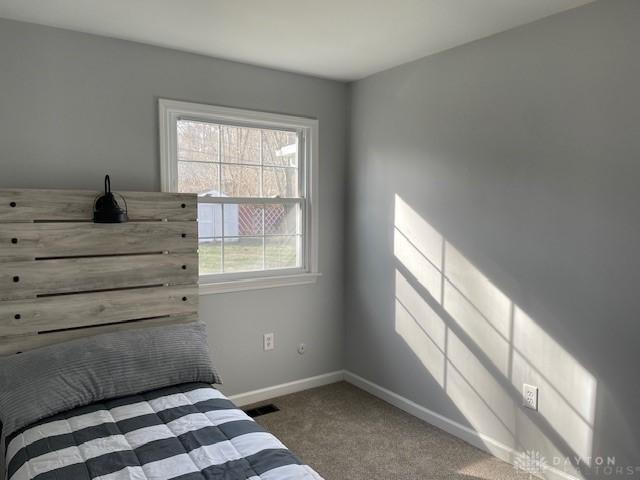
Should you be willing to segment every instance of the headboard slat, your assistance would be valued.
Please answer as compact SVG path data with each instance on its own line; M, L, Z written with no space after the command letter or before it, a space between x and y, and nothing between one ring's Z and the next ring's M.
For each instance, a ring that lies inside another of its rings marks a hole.
M170 325L195 321L198 319L198 315L194 313L178 315L113 324L94 326L75 330L71 330L60 332L53 332L41 335L35 334L31 334L7 337L0 337L0 356L10 355L53 344L59 343L73 339L94 335L122 330Z
M0 231L0 262L40 258L124 254L170 252L195 252L197 248L197 222L132 222L120 224L73 223L16 223L2 224Z
M174 314L183 314L197 311L198 292L195 285L184 286L141 288L45 297L30 300L10 301L0 302L0 330L5 335L15 335L109 323Z
M101 192L90 190L46 190L24 189L0 189L0 222L66 221L88 221L92 220L93 203L95 199ZM186 221L195 221L197 214L197 199L195 195L189 194L153 192L117 192L124 196L128 207L129 217L132 221L153 220Z
M133 287L167 284L172 285L195 284L198 280L198 260L192 252L182 254L162 254L77 258L55 259L36 261L9 262L0 265L0 300L12 300L32 298L44 295Z

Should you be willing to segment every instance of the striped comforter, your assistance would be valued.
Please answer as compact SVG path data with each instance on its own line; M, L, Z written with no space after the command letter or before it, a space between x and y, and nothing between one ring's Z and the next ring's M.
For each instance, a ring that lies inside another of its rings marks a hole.
M6 456L9 480L85 480L89 479L116 480L178 479L183 480L223 479L228 480L321 480L320 476L301 462L278 440L262 428L217 390L206 384L186 384L82 407L38 422L14 433L7 438Z

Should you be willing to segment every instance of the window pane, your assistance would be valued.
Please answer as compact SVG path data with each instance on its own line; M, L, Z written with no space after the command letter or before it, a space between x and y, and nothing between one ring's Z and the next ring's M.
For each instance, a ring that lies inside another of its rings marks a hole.
M300 207L296 204L289 205L277 204L267 204L264 208L264 228L266 234L274 234L291 235L301 233L300 226Z
M294 268L299 266L298 243L298 236L274 236L265 238L265 268Z
M222 205L217 204L199 203L198 206L198 232L199 238L221 237L223 235L222 226Z
M209 193L216 196L219 183L219 165L212 163L188 162L178 161L178 191L185 193L199 193L197 194Z
M246 236L258 236L263 234L263 205L259 204L224 204L224 231L223 235L227 237Z
M235 229L236 233L232 235L231 230L225 230L225 236L256 236L264 234L263 221L263 213L264 209L263 205L257 204L225 204L225 227L234 227L231 223L235 221ZM229 222L227 222L227 215L229 218Z
M260 196L260 167L233 165L226 165L222 164L222 192L224 196L243 197L256 197Z
M199 239L199 267L201 275L217 273L222 273L222 240L218 238L219 239Z
M271 165L297 167L298 163L298 148L297 133L291 132L272 130L263 130L263 165Z
M185 161L193 161L218 162L219 138L219 126L214 124L187 120L177 120L177 127L178 160Z
M235 272L263 270L263 237L231 237L224 239L224 272Z
M287 167L264 167L263 174L263 196L268 197L298 197L298 169Z
M243 127L221 126L222 154L222 162L227 163L260 164L260 130Z

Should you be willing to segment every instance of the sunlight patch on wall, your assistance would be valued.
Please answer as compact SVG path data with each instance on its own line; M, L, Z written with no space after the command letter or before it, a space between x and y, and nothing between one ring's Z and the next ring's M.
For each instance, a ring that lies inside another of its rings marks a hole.
M445 250L445 275L450 285L455 288L468 304L474 308L495 331L505 339L510 336L512 301L502 292L483 274L477 269L453 246L447 243Z
M440 302L442 298L442 277L440 271L425 257L423 253L414 246L400 230L394 229L394 253L396 258L404 265L411 265L413 274L418 282L431 294L433 298Z
M591 455L592 449L593 424L595 416L595 403L597 383L594 377L545 332L524 312L516 306L514 314L514 325L513 346L514 352L512 381L515 388L525 382L537 385L544 396L539 403L539 411L553 426L574 451L578 455L586 462Z
M506 445L514 447L516 441L515 437L516 411L511 394L479 360L464 343L453 332L449 331L447 346L447 376L446 393L453 401L456 406L469 421L476 430L499 440Z
M505 294L400 197L395 195L394 253L399 265L396 275L396 296L395 329L468 421L473 428L519 450L543 448L553 455L561 451L581 457L586 464L592 455L593 429L597 384L596 379ZM522 406L522 383L536 385L539 389L539 412L525 411ZM434 308L441 307L445 313L439 314Z
M440 271L442 270L442 255L443 239L442 235L427 222L400 197L396 195L395 199L394 218L394 223L395 229L401 232L408 239L413 243L414 247Z
M444 387L445 377L445 324L439 316L415 290L401 273L396 270L395 330L416 354L425 367L442 388Z
M508 376L510 348L508 337L502 335L468 298L463 295L448 279L444 281L444 306L446 311L455 319L457 323L473 340L477 345L503 375Z

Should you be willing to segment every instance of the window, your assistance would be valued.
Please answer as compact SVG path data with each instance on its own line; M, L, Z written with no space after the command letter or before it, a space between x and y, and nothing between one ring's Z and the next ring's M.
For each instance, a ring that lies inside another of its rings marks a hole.
M199 199L198 210L199 249L201 285L211 292L314 282L317 272L317 211L315 199L317 121L305 118L165 100L159 100L162 186L164 191L197 193Z

